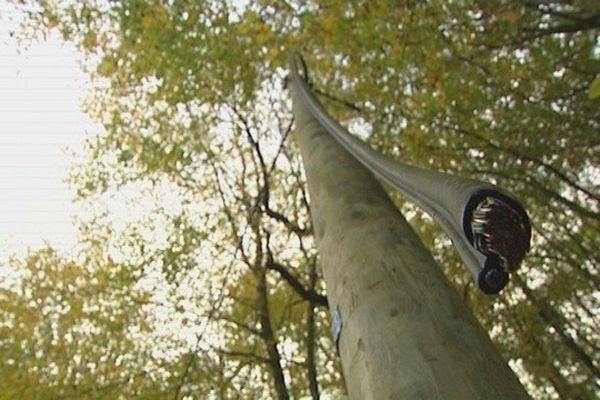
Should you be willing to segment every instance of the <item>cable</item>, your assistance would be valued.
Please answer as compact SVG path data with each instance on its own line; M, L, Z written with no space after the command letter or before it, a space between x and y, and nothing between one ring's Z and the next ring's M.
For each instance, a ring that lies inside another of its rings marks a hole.
M374 174L387 182L429 214L438 222L451 239L468 269L473 273L480 289L487 294L496 294L506 286L510 273L516 269L523 259L529 247L531 230L528 216L522 206L511 194L496 186L488 183L423 169L398 162L375 151L359 139L352 135L329 115L310 88L306 79L302 78L298 72L298 60L302 65L304 77L308 77L308 68L302 56L295 51L290 58L290 73L288 80L291 85L290 90L295 101L300 101L321 124L331 136L362 164Z

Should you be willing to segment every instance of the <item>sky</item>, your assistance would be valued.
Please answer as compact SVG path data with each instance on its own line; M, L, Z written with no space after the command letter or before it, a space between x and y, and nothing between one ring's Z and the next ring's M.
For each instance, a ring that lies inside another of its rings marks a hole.
M21 252L27 248L35 248L46 241L58 248L69 250L76 243L76 231L71 221L77 207L71 202L72 194L65 182L72 157L71 153L79 149L85 136L98 132L100 127L92 122L79 108L85 96L88 78L81 70L78 63L79 56L73 45L63 44L57 34L21 47L16 39L19 28L19 17L4 0L0 0L0 254L7 252Z

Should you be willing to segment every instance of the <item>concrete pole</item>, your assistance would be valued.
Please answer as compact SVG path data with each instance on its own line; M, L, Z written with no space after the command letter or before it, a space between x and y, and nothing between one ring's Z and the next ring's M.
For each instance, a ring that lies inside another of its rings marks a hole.
M404 399L484 399L488 400L527 399L528 395L495 348L488 336L451 286L437 264L371 173L342 148L310 113L300 99L294 83L289 83L296 125L295 137L303 157L310 195L312 219L332 313L341 323L337 323L339 351L348 393L351 399L361 400Z

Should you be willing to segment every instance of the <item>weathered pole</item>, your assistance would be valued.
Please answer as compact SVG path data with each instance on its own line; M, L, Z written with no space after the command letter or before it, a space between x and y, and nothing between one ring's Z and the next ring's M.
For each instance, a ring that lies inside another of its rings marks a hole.
M311 202L311 214L330 306L335 321L339 352L348 393L351 399L487 399L527 399L527 393L494 347L488 336L461 300L429 253L371 173L342 148L309 111L300 99L296 85L290 80L289 87L292 97L296 127L295 134L304 162Z

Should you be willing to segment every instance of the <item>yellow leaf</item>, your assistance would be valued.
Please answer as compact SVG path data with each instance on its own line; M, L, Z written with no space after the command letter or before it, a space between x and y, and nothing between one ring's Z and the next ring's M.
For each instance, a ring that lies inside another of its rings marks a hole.
M144 14L145 14L142 19L142 26L146 29L150 29L154 27L161 27L168 23L169 19L168 14L164 7L160 5L156 4L149 7Z
M276 59L277 58L279 54L279 50L278 49L273 47L274 48L270 48L268 52L266 57L268 61L272 61Z
M591 84L589 90L589 98L591 99L595 99L599 97L600 97L600 76L599 76L595 78L595 79Z
M85 33L82 44L83 44L84 48L88 49L92 49L97 46L98 42L96 33L92 31L89 31Z
M263 44L267 42L271 39L272 35L272 33L269 27L265 24L260 24L257 30L256 39L259 44Z

